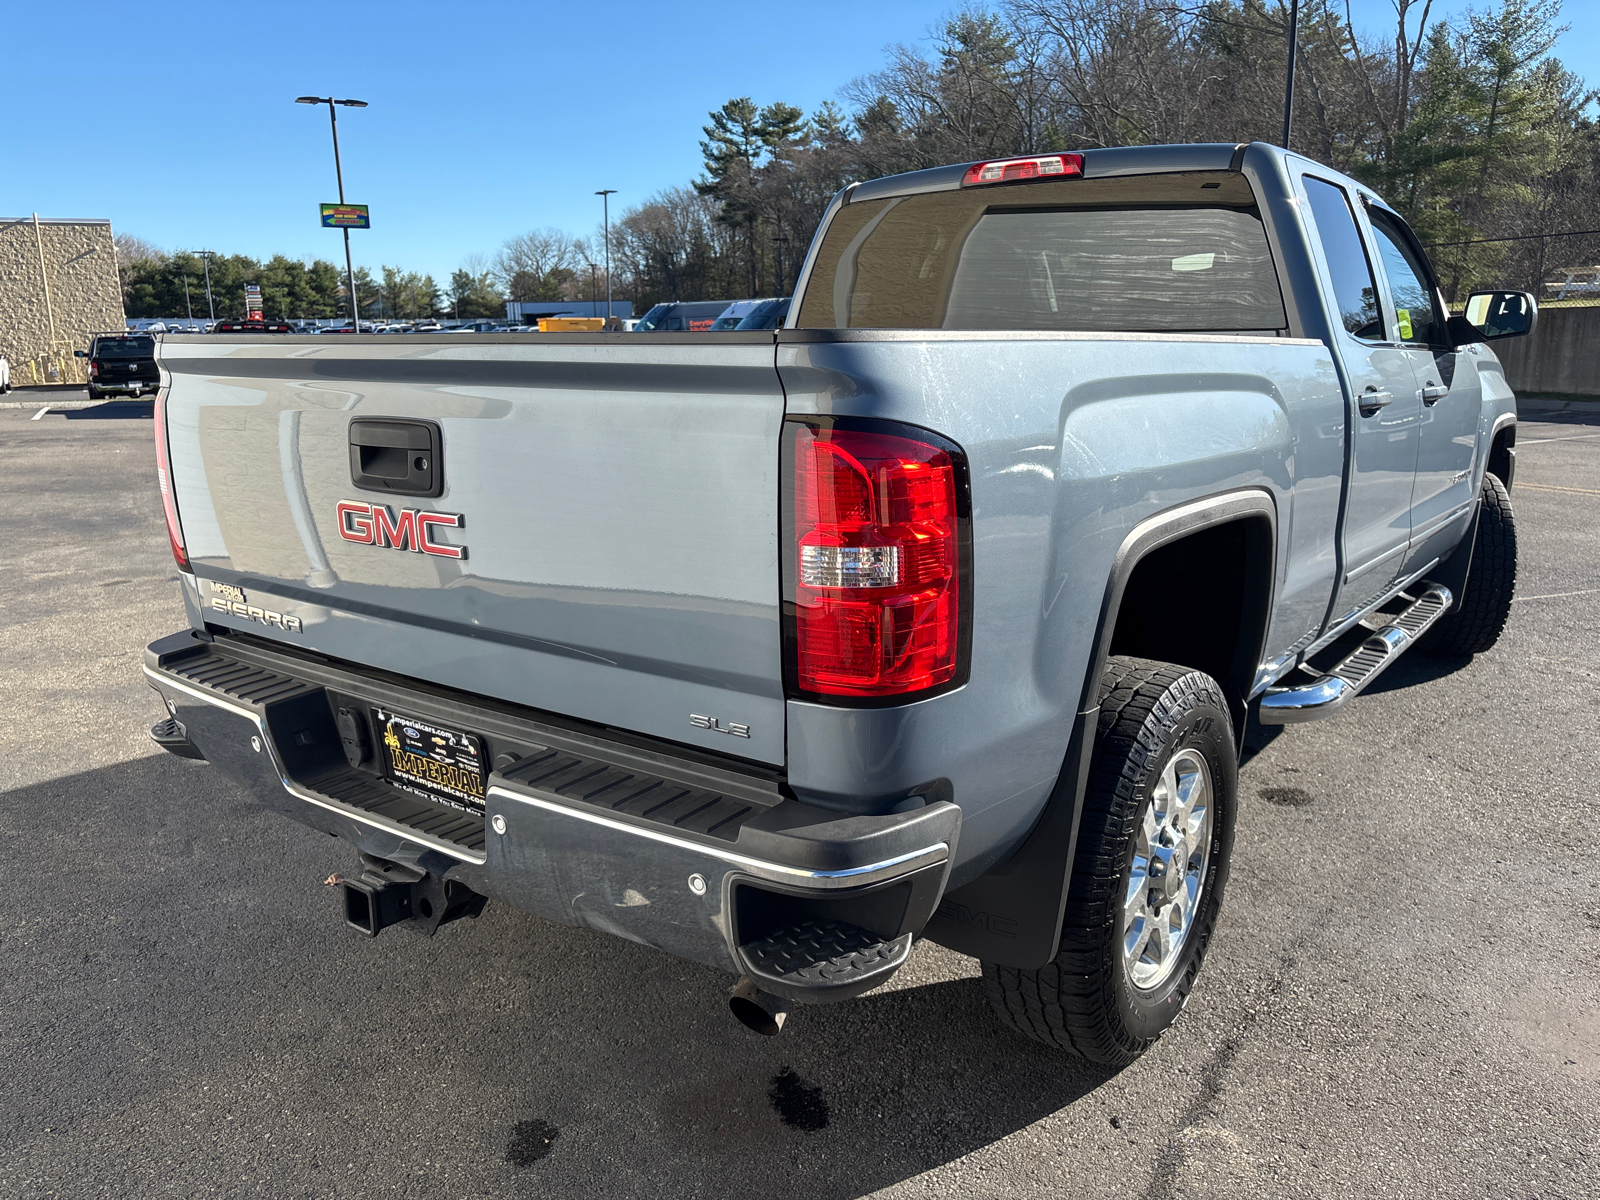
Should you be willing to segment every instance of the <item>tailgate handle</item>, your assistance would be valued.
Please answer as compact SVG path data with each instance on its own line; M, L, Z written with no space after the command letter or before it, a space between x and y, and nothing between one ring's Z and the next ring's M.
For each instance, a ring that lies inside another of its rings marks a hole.
M443 493L442 438L439 426L432 421L380 418L353 418L349 424L349 451L352 483L358 488L400 495L437 497Z

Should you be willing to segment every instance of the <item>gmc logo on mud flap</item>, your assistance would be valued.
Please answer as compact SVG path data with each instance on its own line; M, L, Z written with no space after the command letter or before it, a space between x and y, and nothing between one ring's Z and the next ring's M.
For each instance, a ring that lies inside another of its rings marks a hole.
M336 506L339 534L344 540L459 560L467 558L467 548L438 543L431 531L435 527L463 527L463 515L406 509L401 509L397 516L387 505L345 501Z
M947 900L938 905L937 915L959 926L973 927L989 933L993 936L1012 939L1016 937L1016 921L987 913L970 909L963 905Z

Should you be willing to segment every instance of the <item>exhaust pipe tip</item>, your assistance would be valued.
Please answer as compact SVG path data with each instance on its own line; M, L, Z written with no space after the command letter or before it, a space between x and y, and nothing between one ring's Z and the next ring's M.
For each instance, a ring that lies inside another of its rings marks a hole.
M759 989L748 976L741 976L729 995L730 1010L739 1021L753 1031L766 1036L775 1036L780 1033L789 1011L788 1001Z

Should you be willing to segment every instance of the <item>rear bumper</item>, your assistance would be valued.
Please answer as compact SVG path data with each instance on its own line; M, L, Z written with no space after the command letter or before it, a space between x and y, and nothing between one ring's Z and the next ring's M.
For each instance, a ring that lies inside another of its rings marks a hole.
M174 744L189 745L269 807L355 845L363 854L438 876L548 919L597 929L757 980L763 989L800 1001L844 999L880 984L898 968L943 893L959 829L960 809L943 800L889 816L845 816L788 799L777 776L706 758L679 757L668 748L351 666L228 637L207 643L186 630L149 646L144 671L180 728L169 731ZM354 766L341 741L337 712L380 706L478 736L493 767L483 813L448 807L388 784L373 758Z

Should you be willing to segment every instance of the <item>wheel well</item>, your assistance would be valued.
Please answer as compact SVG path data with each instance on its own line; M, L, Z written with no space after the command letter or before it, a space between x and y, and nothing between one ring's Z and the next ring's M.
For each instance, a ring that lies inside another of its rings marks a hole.
M1498 478L1508 489L1512 487L1515 465L1516 423L1510 423L1495 434L1490 449L1487 462L1487 470Z
M1237 736L1243 735L1248 695L1258 669L1270 606L1273 556L1273 527L1265 517L1246 517L1203 529L1157 548L1138 561L1123 590L1108 653L1141 657L1183 665L1209 674L1221 685L1232 709Z

